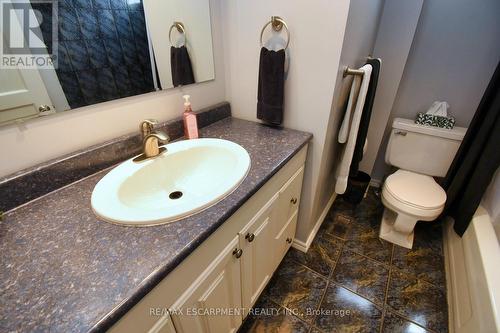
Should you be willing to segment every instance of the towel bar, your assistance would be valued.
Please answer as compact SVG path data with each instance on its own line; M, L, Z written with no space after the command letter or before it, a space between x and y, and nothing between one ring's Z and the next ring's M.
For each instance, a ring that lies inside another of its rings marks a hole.
M364 71L356 69L352 69L348 67L345 67L343 74L343 77L346 77L348 75L361 75L361 77L364 73Z
M287 40L286 44L284 48L286 50L288 47L290 40L290 33L288 27L286 23L281 17L277 16L271 16L271 20L265 24L261 31L260 38L260 43L261 47L263 46L263 42L262 40L265 29L271 24L272 24L272 28L277 32L281 31L284 26L287 34Z

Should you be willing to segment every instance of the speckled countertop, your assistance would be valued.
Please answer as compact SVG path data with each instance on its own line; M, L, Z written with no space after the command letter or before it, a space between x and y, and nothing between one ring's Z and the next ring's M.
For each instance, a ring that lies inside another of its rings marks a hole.
M118 226L101 221L93 214L90 204L90 197L95 184L110 170L105 170L32 201L7 213L0 225L0 332L74 332L105 331L155 286L231 215L312 138L308 133L285 129L277 129L234 118L226 118L202 129L201 136L228 139L245 147L251 156L251 168L247 177L233 193L215 205L195 215L176 222L160 226L141 228Z

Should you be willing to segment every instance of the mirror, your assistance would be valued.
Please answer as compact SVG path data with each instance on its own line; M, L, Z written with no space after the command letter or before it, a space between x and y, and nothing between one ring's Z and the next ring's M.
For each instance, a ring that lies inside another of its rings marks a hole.
M2 21L0 79L0 124L7 124L65 111L80 107L163 89L167 89L214 79L214 69L209 0L60 0L56 2L49 0L21 0L1 3Z
M154 47L160 85L164 89L175 87L180 85L206 81L214 78L214 63L212 47L212 41L209 4L208 0L203 1L197 0L170 0L166 1L150 0L145 0L145 8L151 40Z

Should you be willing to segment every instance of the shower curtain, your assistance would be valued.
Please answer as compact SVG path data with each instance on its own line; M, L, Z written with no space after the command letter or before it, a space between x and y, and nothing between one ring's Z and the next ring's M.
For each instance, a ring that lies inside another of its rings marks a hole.
M462 236L466 230L481 200L483 195L500 163L500 63L499 63L485 92L459 149L442 184L447 193L447 202L442 216L450 216L455 220L454 227L457 234Z

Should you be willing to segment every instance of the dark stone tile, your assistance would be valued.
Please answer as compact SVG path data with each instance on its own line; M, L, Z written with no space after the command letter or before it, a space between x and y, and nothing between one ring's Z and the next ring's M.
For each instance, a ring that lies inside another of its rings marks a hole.
M382 333L431 333L431 332L395 314L390 311L386 311L383 322Z
M93 0L93 4L95 8L100 9L111 9L111 7L110 0Z
M114 17L117 31L120 39L126 38L132 40L134 36L133 37L133 33L129 17L128 11L125 9L121 9L123 10L113 10Z
M75 9L71 7L64 7L59 8L58 15L58 19L59 39L63 41L68 40L76 40L82 37L78 22L78 21Z
M354 212L354 217L359 218L371 218L373 217L379 220L382 216L384 207L379 196L376 194L374 189L370 188L367 193L366 197L355 207Z
M98 22L100 34L102 38L112 39L116 39L118 37L114 20L112 10L102 9L97 11L98 15Z
M92 6L92 0L73 0L73 3L76 8L81 8L90 9L94 8Z
M99 92L103 99L107 101L115 99L120 98L115 82L114 78L113 73L110 68L103 68L97 71L97 79L99 88Z
M328 277L332 271L338 258L339 258L342 244L341 240L329 239L325 239L317 236L311 245L307 253L302 252L295 249L291 248L287 254L289 258L299 263L304 265L322 275Z
M131 87L130 79L128 73L128 71L124 68L120 67L116 67L111 69L115 78L115 82L119 93L121 97L127 97L133 95Z
M362 296L379 305L383 305L385 297L386 287L387 287L389 271L388 267L384 265L362 256L348 250L344 250L338 262L331 278L340 285L354 291Z
M135 10L129 12L129 16L135 38L138 40L143 40L147 41L147 36L145 20L144 12L142 11Z
M126 65L133 66L139 66L140 62L138 56L138 54L134 41L129 39L121 39L120 42L122 48L124 60Z
M305 321L312 322L314 315L309 311L317 309L328 283L327 279L313 272L307 268L293 261L289 258L285 258L276 271L263 294L274 302L288 309Z
M73 1L71 0L59 0L58 3L58 7L59 9L64 7L68 8L69 7L74 7Z
M257 303L252 310L252 313L245 320L238 332L241 333L262 332L271 333L275 332L276 333L307 333L310 326L296 317L284 308L275 304L264 298Z
M109 67L109 62L108 57L104 43L102 39L95 39L97 40L86 41L87 48L91 64L93 68L97 69L105 67Z
M58 61L57 66L58 64L57 70L64 71L72 71L71 61L67 50L65 44L65 42L61 41L58 46Z
M335 200L331 208L330 209L329 214L338 213L342 214L346 216L354 216L355 205L347 202L340 196L338 196Z
M136 65L128 66L128 71L131 85L132 89L136 94L140 94L150 92L153 90L153 82L146 82L146 76L143 71L141 67Z
M83 8L77 8L77 14L83 38L88 39L95 39L99 38L99 31L96 11L91 9Z
M378 235L380 224L380 219L374 217L370 218L357 218L352 222L352 226L347 236L346 245L350 250L367 256L378 261L388 264L391 258L392 244L379 238Z
M446 283L445 279L443 251L442 246L442 227L438 224L432 225L428 222L422 222L417 225L415 232L414 244L411 250L399 246L395 246L392 264L407 274L411 274L423 280L444 288Z
M57 74L65 95L71 108L76 108L85 105L85 102L79 86L78 79L75 72L65 72L57 71Z
M111 8L116 9L128 9L126 0L110 0Z
M100 94L99 87L96 70L90 69L89 70L79 71L78 70L77 75L81 90L85 100L88 105L98 103L104 101Z
M85 70L90 68L90 59L86 47L84 40L74 40L72 41L66 41L65 43L73 69L78 71L79 70Z
M110 64L112 67L116 67L121 68L125 66L125 60L124 62L123 52L121 48L121 44L120 44L118 39L104 39L104 43Z
M421 325L436 332L447 332L447 325L448 321L446 296L442 289L426 282L420 279L417 279L396 269L392 269L389 284L387 300L387 304L392 310Z
M320 229L319 235L333 236L340 238L344 240L347 238L347 235L352 225L352 218L346 215L334 211L327 215Z
M382 310L369 301L351 292L346 289L331 283L329 286L319 309L320 312L316 318L315 325L317 327L325 332L368 332L375 332L379 330L382 314Z

